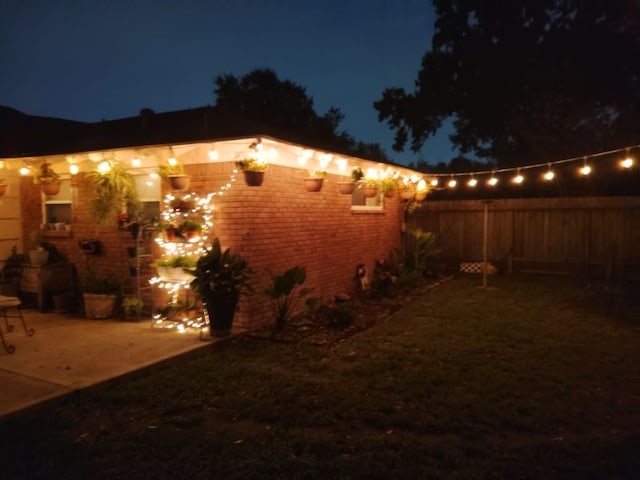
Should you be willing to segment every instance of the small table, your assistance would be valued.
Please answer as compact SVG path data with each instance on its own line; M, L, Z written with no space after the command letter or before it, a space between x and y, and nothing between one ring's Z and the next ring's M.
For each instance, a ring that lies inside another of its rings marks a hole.
M44 312L50 303L50 295L61 293L74 293L74 265L70 263L56 263L54 264L32 265L25 265L23 269L20 287L21 292L35 293L37 297L37 306L40 311Z

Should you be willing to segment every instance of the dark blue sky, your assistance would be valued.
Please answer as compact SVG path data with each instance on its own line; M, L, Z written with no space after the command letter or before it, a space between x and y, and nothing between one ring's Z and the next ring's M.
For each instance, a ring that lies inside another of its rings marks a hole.
M332 105L340 108L346 117L341 127L360 140L380 143L394 160L403 163L421 158L430 162L447 161L453 156L446 134L439 135L425 146L421 154L392 152L393 133L379 121L372 105L386 87L397 86L412 89L423 55L430 46L433 30L434 14L429 0L191 0L178 1L158 0L113 1L88 0L0 0L0 105L7 105L29 114L93 121L136 115L144 106L159 112L213 104L213 80L218 74L229 73L239 76L257 67L269 67L285 78L302 85L313 98L317 113L324 114Z

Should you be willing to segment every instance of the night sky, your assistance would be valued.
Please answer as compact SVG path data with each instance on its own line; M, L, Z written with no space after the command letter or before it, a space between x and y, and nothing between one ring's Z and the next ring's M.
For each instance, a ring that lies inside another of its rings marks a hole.
M89 0L0 0L0 105L10 106L28 114L88 121L108 120L136 115L145 107L161 112L214 104L213 79L220 74L244 75L254 68L272 67L282 79L288 79L306 88L319 114L323 114L334 105L346 115L341 127L359 140L381 144L391 158L400 163L421 159L431 162L448 161L453 155L446 133L429 141L420 154L409 152L397 153L392 150L393 133L378 120L372 103L381 97L384 88L397 86L412 90L423 54L430 48L435 17L429 0L189 0L179 1L157 0L113 1Z

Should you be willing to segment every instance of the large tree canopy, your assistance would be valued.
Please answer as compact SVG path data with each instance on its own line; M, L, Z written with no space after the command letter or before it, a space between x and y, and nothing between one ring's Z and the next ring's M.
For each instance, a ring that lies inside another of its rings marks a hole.
M313 104L313 99L307 95L305 88L289 80L281 80L272 69L255 69L240 77L229 75L220 75L214 79L215 87L216 107L230 114L240 116L272 131L285 133L287 137L325 148L377 160L386 160L386 155L378 144L357 141L345 131L337 131L344 116L338 108L332 107L323 115L316 114Z
M576 156L638 143L640 138L640 8L636 2L625 0L594 1L542 0L433 0L437 17L431 50L423 56L414 93L400 88L388 88L374 105L380 121L386 121L395 134L394 150L402 150L409 141L413 150L418 151L429 137L438 131L445 119L453 118L454 131L450 138L463 154L471 153L505 167Z

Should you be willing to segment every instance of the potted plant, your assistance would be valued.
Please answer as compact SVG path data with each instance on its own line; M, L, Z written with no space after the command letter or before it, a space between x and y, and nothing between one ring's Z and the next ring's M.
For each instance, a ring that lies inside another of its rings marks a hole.
M383 193L386 198L393 198L397 184L397 180L391 177L386 177L381 180L380 185Z
M351 194L354 190L357 183L363 178L364 174L360 167L355 167L357 168L352 169L351 176L351 180L346 182L338 182L338 189L339 193L344 194Z
M138 297L127 296L122 299L121 307L125 317L128 320L134 319L138 319L140 316L144 307L144 302Z
M2 196L5 194L7 186L6 179L1 177L0 178L0 196Z
M240 296L246 290L251 290L248 281L251 271L246 261L240 255L231 253L230 249L221 250L219 239L215 238L211 248L202 256L198 259L195 269L190 271L194 278L189 285L203 303L207 311L210 324L210 331L212 336L224 336L229 335Z
M190 282L194 277L184 269L192 269L196 266L197 258L190 255L178 255L174 256L166 257L156 261L156 268L159 276L163 281L178 282Z
M327 172L323 170L309 170L309 177L303 179L305 189L309 192L319 192L322 188L323 182L327 175Z
M361 190L364 197L368 198L375 197L378 192L378 181L372 178L368 178L363 181L360 185Z
M264 180L264 174L269 165L261 160L250 158L245 158L244 160L240 160L235 162L236 167L243 172L246 185L252 187L261 186Z
M45 160L40 166L39 171L35 178L36 182L41 185L42 192L47 195L57 195L59 191L60 187L60 182L59 175L52 169L50 164Z
M115 304L120 290L120 284L111 277L100 278L96 276L94 272L90 269L83 287L83 295L85 314L86 317L92 319L101 319L110 317L113 313Z
M89 178L94 195L89 207L92 215L98 226L103 226L117 219L121 225L137 218L140 208L136 185L133 176L117 163L109 162L103 162L104 167L99 170L89 174Z
M179 230L179 234L183 236L187 242L193 243L199 241L203 230L203 226L201 222L193 221L195 220L185 219L180 225L178 229Z
M180 191L187 190L190 184L190 177L185 174L182 164L178 163L174 158L174 161L160 166L158 172L160 176L168 181L172 189Z

